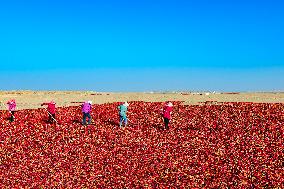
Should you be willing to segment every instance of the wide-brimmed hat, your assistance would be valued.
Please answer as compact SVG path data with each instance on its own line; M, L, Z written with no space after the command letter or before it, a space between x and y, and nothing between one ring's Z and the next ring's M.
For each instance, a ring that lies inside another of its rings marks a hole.
M170 101L169 103L168 101L167 106L172 107L173 105Z

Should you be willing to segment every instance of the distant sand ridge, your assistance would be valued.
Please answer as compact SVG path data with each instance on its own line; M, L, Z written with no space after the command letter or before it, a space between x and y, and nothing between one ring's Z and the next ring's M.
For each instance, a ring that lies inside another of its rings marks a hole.
M80 103L75 102L81 102L89 100L92 100L95 104L99 104L111 102L136 101L158 102L170 100L171 101L184 101L184 104L188 104L190 105L197 104L201 104L207 102L253 102L276 103L284 103L284 92L275 92L267 93L269 92L257 93L192 93L188 92L160 93L147 92L143 93L120 93L85 91L0 91L1 110L6 109L6 102L10 99L16 99L18 109L28 109L41 108L40 104L43 102L47 102L53 100L56 102L58 107L66 106L79 105Z

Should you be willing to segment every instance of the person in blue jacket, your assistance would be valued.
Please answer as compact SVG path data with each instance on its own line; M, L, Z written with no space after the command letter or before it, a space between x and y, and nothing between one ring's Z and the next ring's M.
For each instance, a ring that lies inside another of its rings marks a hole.
M130 105L126 102L124 102L124 103L118 106L119 112L120 121L119 125L121 129L123 124L125 125L123 126L127 126L127 117L126 112L127 114L127 107Z

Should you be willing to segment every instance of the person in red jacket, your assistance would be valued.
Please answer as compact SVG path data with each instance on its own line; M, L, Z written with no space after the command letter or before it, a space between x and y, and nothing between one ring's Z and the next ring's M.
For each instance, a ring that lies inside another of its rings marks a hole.
M163 108L162 111L162 115L164 119L165 129L167 129L168 131L169 127L169 122L171 118L172 109L173 105L171 102L167 102Z
M56 107L56 103L53 101L50 102L42 103L41 106L47 105L47 109L49 116L48 122L51 123L57 122L56 121L55 117Z

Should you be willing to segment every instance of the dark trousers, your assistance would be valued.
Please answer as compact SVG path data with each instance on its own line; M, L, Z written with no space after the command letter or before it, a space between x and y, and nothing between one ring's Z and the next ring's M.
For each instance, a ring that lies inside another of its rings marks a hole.
M83 125L86 125L86 120L88 117L88 124L92 123L91 122L91 117L90 113L84 113L83 111Z
M9 118L10 122L13 122L14 121L14 117L15 111L11 111L11 117Z
M56 119L55 118L55 114L53 114L49 113L49 117L48 122L53 123L54 123Z
M164 119L165 129L169 129L168 124L169 126L169 119L164 117Z

